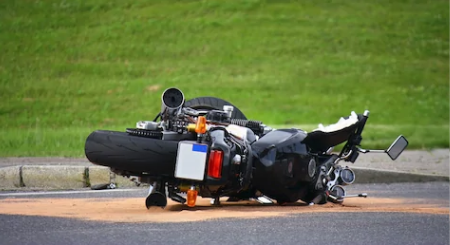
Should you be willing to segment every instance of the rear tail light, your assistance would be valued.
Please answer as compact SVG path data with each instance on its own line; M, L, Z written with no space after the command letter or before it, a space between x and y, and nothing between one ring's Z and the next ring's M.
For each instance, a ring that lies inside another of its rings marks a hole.
M223 151L217 150L212 150L210 153L208 164L208 176L215 178L221 178L222 165L223 159Z

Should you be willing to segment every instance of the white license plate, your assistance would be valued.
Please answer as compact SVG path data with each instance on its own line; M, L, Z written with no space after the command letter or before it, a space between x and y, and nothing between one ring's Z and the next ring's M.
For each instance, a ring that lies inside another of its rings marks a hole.
M181 141L178 145L178 149L175 170L175 177L177 178L195 180L202 181L204 178L205 169L208 147L208 145L196 143L195 141Z

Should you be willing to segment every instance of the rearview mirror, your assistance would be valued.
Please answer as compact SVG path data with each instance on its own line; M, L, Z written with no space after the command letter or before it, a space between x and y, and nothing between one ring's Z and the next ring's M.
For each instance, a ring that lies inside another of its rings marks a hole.
M386 151L386 152L392 160L396 160L405 149L408 145L408 141L407 140L404 136L400 135L392 144Z

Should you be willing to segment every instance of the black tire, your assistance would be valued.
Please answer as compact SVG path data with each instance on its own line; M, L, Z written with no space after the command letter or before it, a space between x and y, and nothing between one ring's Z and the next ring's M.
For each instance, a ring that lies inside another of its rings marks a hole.
M118 170L125 171L131 174L139 175L143 172L147 172L150 176L160 176L173 177L174 173L178 143L177 141L165 141L149 138L132 136L124 132L117 132L111 131L99 130L93 132L87 137L85 145L85 154L89 161L95 164L109 167Z
M124 132L120 132L100 130L91 133L86 140L85 147L85 154L89 161L96 164L138 175L145 172L153 176L160 176L173 177L178 146L178 141L163 141L159 139L132 136ZM225 100L213 97L198 97L185 102L185 105L195 109L213 110L214 109L220 110L225 105L230 105L234 107L232 118L237 119L246 119L245 115L236 107Z
M185 102L185 107L190 107L194 109L218 110L222 110L224 105L230 105L234 107L234 108L231 119L240 119L247 120L246 116L241 112L241 110L229 102L225 100L219 98L213 97L198 97L189 100Z

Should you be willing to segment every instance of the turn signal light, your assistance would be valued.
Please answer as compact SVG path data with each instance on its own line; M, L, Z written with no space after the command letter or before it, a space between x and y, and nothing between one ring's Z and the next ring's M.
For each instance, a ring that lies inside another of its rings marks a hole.
M210 153L208 164L208 176L215 178L221 178L222 165L223 159L223 151L217 150L212 150Z
M188 190L187 195L187 206L191 207L195 207L196 203L196 199L198 194L198 191L193 188L192 188Z
M205 134L206 132L206 118L203 116L199 116L197 119L197 123L195 128L195 132L199 134Z

